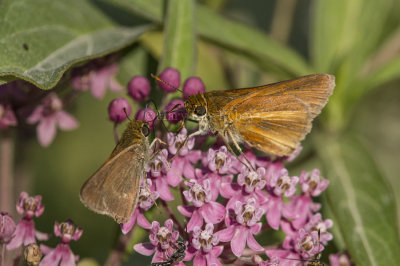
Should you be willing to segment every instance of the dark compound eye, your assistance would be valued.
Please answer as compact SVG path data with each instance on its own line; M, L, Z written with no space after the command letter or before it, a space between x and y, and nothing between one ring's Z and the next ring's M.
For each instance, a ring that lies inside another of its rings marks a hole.
M149 127L146 125L144 125L141 130L143 135L146 137L149 135L150 131Z
M195 108L195 114L198 116L202 116L206 114L206 108L203 106L199 106Z

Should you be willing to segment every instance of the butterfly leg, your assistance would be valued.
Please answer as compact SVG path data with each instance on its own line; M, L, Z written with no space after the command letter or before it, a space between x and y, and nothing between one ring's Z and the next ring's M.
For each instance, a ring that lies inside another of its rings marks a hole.
M229 130L226 130L225 133L227 133L238 151L239 151L240 155L243 155L244 158L247 163L247 164L242 161L239 157L233 150L229 144L228 140L223 136L220 133L219 135L223 140L229 150L238 160L240 162L244 165L250 170L256 171L250 162L247 158L238 144L234 138Z

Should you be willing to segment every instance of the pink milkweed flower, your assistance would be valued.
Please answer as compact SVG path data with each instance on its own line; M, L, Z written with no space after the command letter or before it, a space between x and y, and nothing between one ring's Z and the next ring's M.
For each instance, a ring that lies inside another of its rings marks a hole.
M13 110L12 109L10 105L6 104L0 104L0 130L6 129L10 126L16 126L17 124L17 120Z
M188 202L193 202L194 206L178 206L178 210L184 215L188 217L191 217L187 225L187 232L193 231L195 226L201 227L203 224L203 219L208 223L216 224L220 222L224 219L226 212L225 208L221 203L216 202L211 191L210 180L208 179L202 180L200 184L195 180L191 179L190 181L185 183L189 188L189 190L182 192Z
M304 227L305 230L311 232L311 231L315 231L320 232L320 242L326 245L328 241L332 240L333 238L332 234L327 231L327 229L331 228L333 225L333 221L329 219L324 220L323 222L321 213L316 213L315 215L311 216L308 222Z
M44 148L51 144L56 134L57 127L63 130L72 130L78 128L78 123L76 119L66 112L62 110L63 104L59 97L55 93L51 93L43 99L41 104L36 107L31 114L27 117L27 123L32 124L39 123L36 129L39 142Z
M42 215L44 211L44 207L41 203L41 196L39 195L31 197L25 192L21 192L19 200L16 205L17 212L22 215L24 215L22 219L18 223L15 231L15 235L7 246L7 249L10 250L15 249L23 245L25 246L32 243L36 243L36 239L41 240L48 240L48 235L40 232L35 229L35 225L33 219L34 217L38 217Z
M173 160L171 164L171 168L168 170L167 177L171 185L174 186L178 185L182 181L182 175L190 179L195 179L195 170L193 165L202 158L201 150L192 151L194 146L195 138L190 138L187 142L181 149L178 155ZM176 155L179 149L184 142L187 136L187 131L184 127L179 134L167 133L167 139L168 149L171 155Z
M195 226L193 230L193 237L191 243L191 248L189 248L185 260L190 261L194 256L193 264L201 266L213 265L217 266L222 265L218 258L223 250L223 246L216 246L219 242L218 236L214 234L214 227L212 223L207 223L204 230L201 230L201 227Z
M93 69L87 74L81 74L82 69L75 71L71 80L71 83L74 88L79 91L83 91L89 88L94 98L98 99L102 99L104 97L107 87L109 87L111 91L119 93L123 91L122 85L115 79L115 75L118 70L118 64L110 64L112 65L100 66L102 67L97 66Z
M76 226L72 220L68 220L62 223L55 222L54 229L54 233L56 236L61 238L61 242L53 249L43 245L39 246L41 250L45 255L41 262L40 262L39 266L46 266L59 265L72 266L76 266L75 262L79 261L79 257L74 255L69 246L70 241L72 240L76 241L79 240L83 232L83 229Z
M240 186L244 186L244 188L245 192L250 193L254 192L256 189L260 190L264 188L266 184L266 182L263 178L265 175L266 170L262 167L258 168L257 171L250 171L247 167L243 167L242 170L238 176L237 181L237 182Z
M211 171L216 172L220 174L236 174L237 172L235 168L236 158L233 158L233 155L229 152L228 151L226 146L222 146L217 150L215 150L211 148L209 149L206 160L202 163L205 163Z
M237 201L233 211L232 209L228 210L233 215L236 216L234 220L232 215L231 217L225 219L225 223L227 228L220 231L216 233L219 237L220 241L225 242L230 242L230 246L233 254L240 258L246 245L250 248L256 251L262 251L265 249L257 243L253 235L255 235L259 233L261 229L262 223L258 222L264 213L264 209L260 207L256 199L254 198L249 198L244 202Z
M166 176L167 168L169 167L167 162L168 150L164 149L152 159L145 170L148 172L148 177L152 179L152 184L151 189L158 192L160 198L166 201L170 201L175 199L171 193L169 186L177 185L171 182Z
M302 190L305 193L309 193L311 196L316 197L320 195L327 187L329 183L330 182L326 179L322 179L320 173L319 169L314 169L309 173L305 171L302 171L300 175L300 182Z
M170 219L168 219L161 228L160 224L156 221L152 221L151 232L149 236L150 243L140 243L135 245L134 248L135 251L143 255L149 256L153 254L152 263L159 262L167 261L169 257L173 254L176 248L176 244L175 244L179 237L179 232L173 230L173 221Z
M136 222L142 227L146 229L150 229L151 225L143 214L143 213L151 208L154 204L155 200L159 197L159 193L155 191L150 190L152 183L151 179L146 179L146 181L142 181L142 183L140 186L140 190L138 198L138 205L137 207L131 216L130 220L126 223L121 224L121 229L124 235L132 229Z
M297 176L290 177L287 170L279 165L273 164L268 168L266 178L267 182L268 190L272 192L277 196L285 195L288 198L294 195L296 191L296 186L299 180Z

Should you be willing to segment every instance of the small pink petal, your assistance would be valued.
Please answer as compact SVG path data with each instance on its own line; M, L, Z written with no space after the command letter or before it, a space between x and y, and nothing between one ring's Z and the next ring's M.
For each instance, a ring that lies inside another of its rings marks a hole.
M250 227L251 234L252 233L254 235L258 234L261 230L262 226L262 223L260 222Z
M16 230L14 233L14 237L11 240L6 246L7 250L12 250L17 248L22 245L24 238L26 230L26 227L20 224L25 220L21 220L17 225Z
M143 255L148 256L152 255L156 249L155 249L156 247L150 243L139 243L134 246L134 250L139 253Z
M69 249L68 245L66 245L64 246L63 246L63 250L62 257L61 261L60 266L75 266L75 257L71 250ZM58 245L63 245L65 244L60 244Z
M217 256L212 256L212 254L208 253L205 256L207 261L207 265L218 266L222 266L221 262L217 259Z
M43 106L42 105L35 107L35 108L32 113L28 116L26 121L27 121L28 124L34 124L38 122L42 117L43 110Z
M139 212L139 210L137 207L136 209L132 214L128 222L120 224L122 233L125 234L126 234L130 231L131 231L136 222L137 217ZM150 227L151 229L151 224Z
M46 147L50 145L54 138L56 134L56 121L54 116L48 116L50 117L43 118L40 122L36 129L39 142L41 146Z
M46 255L41 261L39 265L40 266L51 266L58 265L59 261L61 260L62 254L63 253L57 252L59 251L55 248ZM42 250L42 246L41 244L41 248Z
M249 232L248 231L245 227L241 226L237 226L233 237L231 241L231 248L233 253L238 257L240 257L242 254L246 244L246 240L248 236Z
M262 251L265 249L257 242L252 234L248 234L247 239L247 243L248 247L249 247L253 250L258 251Z
M182 178L182 170L185 162L184 159L178 158L177 158L173 160L171 164L171 169L168 169L167 176L168 184L172 186L173 187L175 187L181 182Z
M211 252L210 253L215 257L219 257L223 251L224 247L222 246L216 246L214 247L213 247Z
M231 226L227 228L219 231L214 234L220 238L218 239L222 242L227 242L231 241L234 235L235 229L237 227L233 226Z
M61 130L73 130L77 128L79 124L77 120L72 116L66 112L64 111L61 111L57 112L57 119L58 125Z
M52 251L54 249L52 248L51 248L43 244L41 244L40 247L40 249L44 255L46 255Z
M221 204L217 202L210 202L200 207L200 211L206 222L206 223L210 223L215 224L220 222L224 219L226 212L225 207Z
M139 212L137 219L137 220L138 226L139 224L142 228L146 229L150 229L151 228L151 224L149 222L143 214L144 213Z
M174 198L169 189L168 184L165 178L157 178L155 181L156 186L156 190L159 194L161 199L165 200L166 201L170 201L174 200Z
M187 217L191 217L194 211L195 211L195 207L193 206L178 206L177 208L179 212L183 215Z
M203 266L207 266L207 262L205 256L202 255L201 252L198 252L195 257L193 261L193 265Z
M189 232L193 231L194 227L197 226L201 227L203 224L203 218L199 211L197 210L195 211L194 211L187 225L187 231Z
M36 238L37 239L41 241L48 240L50 236L49 234L40 232L36 230L35 234Z

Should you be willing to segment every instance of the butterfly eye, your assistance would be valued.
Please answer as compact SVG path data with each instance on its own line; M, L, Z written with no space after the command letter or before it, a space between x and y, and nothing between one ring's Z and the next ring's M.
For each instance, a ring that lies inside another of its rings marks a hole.
M195 108L195 113L197 116L201 116L205 115L206 111L206 108L203 106L199 106Z
M149 135L150 131L149 127L146 125L144 125L141 130L143 135L146 137Z

